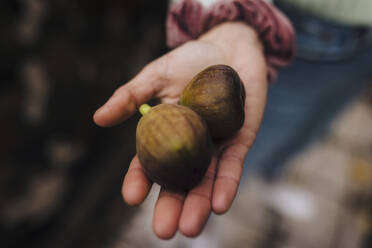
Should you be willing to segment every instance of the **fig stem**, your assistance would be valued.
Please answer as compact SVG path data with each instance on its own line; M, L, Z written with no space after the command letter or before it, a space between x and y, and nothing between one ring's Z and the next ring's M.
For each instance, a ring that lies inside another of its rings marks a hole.
M151 106L147 104L142 104L139 109L139 112L143 115L145 115L151 108Z

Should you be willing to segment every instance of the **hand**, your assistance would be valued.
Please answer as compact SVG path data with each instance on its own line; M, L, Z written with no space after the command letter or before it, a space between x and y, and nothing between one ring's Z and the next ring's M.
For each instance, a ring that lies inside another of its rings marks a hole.
M186 195L161 189L154 211L153 222L153 228L156 235L162 239L170 239L179 229L185 236L192 237L197 236L202 230L211 211L217 214L225 213L229 209L236 194L240 180L245 157L254 140L262 118L266 101L267 87L266 63L264 58L262 46L255 31L247 25L237 22L233 23L225 23L215 27L197 40L188 42L150 63L133 79L116 90L112 97L94 114L94 121L101 126L112 126L125 120L138 110L139 106L154 97L160 99L164 103L177 103L184 87L196 74L210 65L219 64L227 64L236 70L244 83L246 92L245 113L246 118L243 126L236 136L224 143L219 153L214 155L208 171L200 185L190 191ZM126 202L131 205L140 204L146 197L153 183L144 174L137 156L134 156L124 180L122 191L123 196Z

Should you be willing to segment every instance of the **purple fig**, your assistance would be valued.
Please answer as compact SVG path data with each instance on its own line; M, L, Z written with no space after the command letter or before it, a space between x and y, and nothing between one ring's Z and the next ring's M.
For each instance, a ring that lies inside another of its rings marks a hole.
M139 159L146 174L150 179L163 187L171 190L182 191L191 189L200 183L211 161L212 147L211 139L206 124L200 116L189 108L180 105L168 104L161 104L151 108L149 105L142 105L140 111L143 115L137 126L136 137L136 148Z

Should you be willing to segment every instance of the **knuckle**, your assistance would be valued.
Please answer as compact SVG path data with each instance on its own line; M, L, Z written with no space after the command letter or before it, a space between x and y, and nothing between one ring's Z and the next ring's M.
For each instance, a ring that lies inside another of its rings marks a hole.
M219 180L228 181L233 183L237 185L238 186L240 182L239 178L234 177L230 175L218 175L217 178Z

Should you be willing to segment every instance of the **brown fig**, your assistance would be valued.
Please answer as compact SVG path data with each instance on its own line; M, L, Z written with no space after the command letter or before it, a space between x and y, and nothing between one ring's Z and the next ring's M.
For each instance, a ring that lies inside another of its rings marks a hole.
M244 112L245 94L244 86L239 76L235 70L228 66L224 65L215 65L207 68L196 75L183 90L179 104L189 107L200 115L206 122L211 134L212 138L217 140L231 138L243 125L245 116Z
M205 173L211 161L212 147L211 139L206 124L199 115L190 109L181 105L167 104L161 104L151 108L147 105L142 105L140 111L144 114L137 125L136 138L136 147L138 156L142 166L147 176L153 181L165 188L172 190L181 191L188 190L199 184Z

